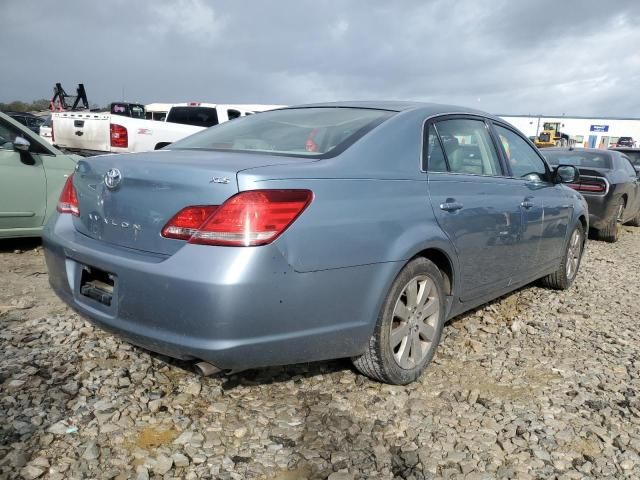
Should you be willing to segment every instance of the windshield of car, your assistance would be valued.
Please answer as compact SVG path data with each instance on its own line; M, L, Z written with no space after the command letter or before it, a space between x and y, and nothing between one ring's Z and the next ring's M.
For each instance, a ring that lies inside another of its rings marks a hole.
M372 109L332 107L312 107L276 110L239 118L231 122L227 122L173 144L168 148L175 149L204 149L259 152L278 155L299 156L320 156L345 149L366 133L394 114L394 112Z
M540 151L551 165L573 165L578 167L610 169L612 165L610 155L606 153L582 152L576 150L572 151L551 151L543 149Z

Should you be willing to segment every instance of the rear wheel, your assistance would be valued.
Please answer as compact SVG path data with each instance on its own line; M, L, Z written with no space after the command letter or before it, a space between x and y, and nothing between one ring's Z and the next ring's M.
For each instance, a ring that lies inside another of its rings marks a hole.
M573 283L576 277L581 261L583 253L585 235L584 228L581 223L578 223L572 232L559 268L553 273L541 279L542 285L548 288L559 290L563 290L569 288Z
M619 235L619 226L622 220L624 213L624 200L620 199L616 205L614 212L607 225L603 228L598 231L598 239L611 243L617 242Z
M379 381L392 384L407 384L416 380L432 359L438 344L445 320L444 283L441 272L432 262L424 258L417 258L408 263L399 274L386 297L373 334L370 339L365 353L352 359L355 366L361 373Z

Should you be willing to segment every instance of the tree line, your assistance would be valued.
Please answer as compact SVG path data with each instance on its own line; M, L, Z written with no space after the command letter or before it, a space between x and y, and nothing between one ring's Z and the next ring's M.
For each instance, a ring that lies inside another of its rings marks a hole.
M11 111L20 112L39 111L48 110L49 108L50 100L46 99L39 99L31 102L31 103L20 101L13 101L9 103L4 103L0 102L0 111Z
M14 101L7 103L0 102L0 111L16 112L20 112L43 111L49 110L50 103L50 99L37 99L39 100L34 100L30 103L21 101ZM101 108L96 104L92 104L89 106L93 109Z

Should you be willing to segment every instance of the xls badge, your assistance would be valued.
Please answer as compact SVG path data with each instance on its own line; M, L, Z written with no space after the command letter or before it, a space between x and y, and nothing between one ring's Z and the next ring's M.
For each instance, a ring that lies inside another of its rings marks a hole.
M115 189L120 185L122 178L121 172L116 168L110 168L106 173L104 177L104 182L107 188L111 190Z

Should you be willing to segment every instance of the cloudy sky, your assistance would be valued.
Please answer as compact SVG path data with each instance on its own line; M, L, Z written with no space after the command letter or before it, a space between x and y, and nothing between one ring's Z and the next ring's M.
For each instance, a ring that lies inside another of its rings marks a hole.
M206 101L224 103L276 103L289 104L342 99L410 99L467 105L495 113L625 116L640 117L640 0L539 0L435 0L431 1L335 0L222 0L76 1L4 0L0 20L0 101L31 100L50 96L54 82L62 82L68 93L74 92L76 83L84 82L91 103L103 105L122 98L142 102Z

